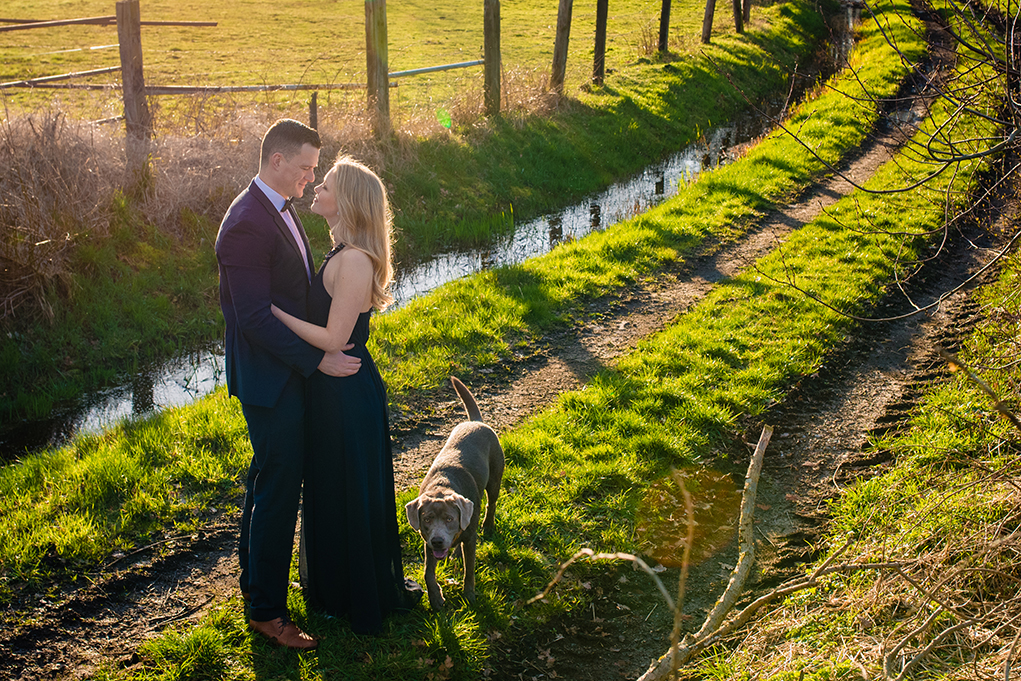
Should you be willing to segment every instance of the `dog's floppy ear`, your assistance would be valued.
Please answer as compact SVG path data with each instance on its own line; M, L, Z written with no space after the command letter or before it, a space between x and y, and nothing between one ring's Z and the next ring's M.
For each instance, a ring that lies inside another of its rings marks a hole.
M453 501L460 511L460 528L462 531L468 528L471 521L474 509L474 503L470 500L460 495L454 495Z
M409 523L414 530L418 531L420 528L420 521L419 514L420 502L421 496L408 503L405 507L406 513Z

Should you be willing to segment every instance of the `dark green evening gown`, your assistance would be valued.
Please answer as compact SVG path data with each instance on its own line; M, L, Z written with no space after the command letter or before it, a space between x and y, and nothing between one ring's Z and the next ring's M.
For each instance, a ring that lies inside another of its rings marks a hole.
M306 423L308 450L305 468L303 513L304 575L307 596L312 604L332 616L346 617L356 633L379 633L387 614L412 607L422 595L416 583L404 579L397 517L390 433L388 420L386 388L365 345L369 335L370 312L360 313L349 342L355 346L346 353L361 358L361 370L349 377L330 377L316 371L307 382ZM343 248L343 244L329 252L311 285L308 302L309 321L325 327L332 300L323 283L323 271L328 260Z

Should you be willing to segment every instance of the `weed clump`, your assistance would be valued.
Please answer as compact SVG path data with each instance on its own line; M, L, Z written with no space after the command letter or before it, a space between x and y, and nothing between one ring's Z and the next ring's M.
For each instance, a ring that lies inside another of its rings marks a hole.
M26 309L52 317L51 294L70 287L70 261L75 243L107 237L112 200L123 171L118 142L95 125L70 120L59 108L51 108L31 115L5 119L0 125L0 166L6 169L0 176L0 321Z

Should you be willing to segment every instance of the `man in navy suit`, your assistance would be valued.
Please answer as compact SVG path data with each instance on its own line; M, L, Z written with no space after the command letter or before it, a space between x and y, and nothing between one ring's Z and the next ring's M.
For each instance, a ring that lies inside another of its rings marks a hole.
M227 386L231 395L240 398L254 454L248 473L239 547L241 592L250 604L250 627L280 645L303 650L315 648L318 642L290 621L286 602L289 583L289 571L303 475L304 441L305 379L318 369L329 375L344 376L357 373L361 360L341 353L324 353L301 340L270 313L271 302L299 318L306 318L306 297L314 268L308 241L291 200L302 196L306 184L314 182L321 144L318 132L297 121L284 119L273 124L263 138L258 176L233 202L221 223L215 247L219 270L221 308L226 322L225 354Z

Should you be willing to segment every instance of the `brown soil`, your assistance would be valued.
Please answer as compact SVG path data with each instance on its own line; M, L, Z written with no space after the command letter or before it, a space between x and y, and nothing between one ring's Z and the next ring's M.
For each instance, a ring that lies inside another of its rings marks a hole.
M934 350L952 345L976 313L963 290L949 297L935 311L892 321L862 324L858 334L763 419L746 423L747 452L740 457L724 452L714 465L740 481L763 422L776 426L758 490L756 572L751 589L768 587L815 555L814 542L826 521L826 502L857 476L873 474L887 463L883 454L864 449L869 434L899 426L924 385L942 373ZM94 575L83 575L83 584L49 593L26 595L8 608L0 635L0 677L16 679L83 678L103 663L131 664L139 644L173 622L200 617L210 606L236 596L236 510L222 510L197 534L172 538L132 555L118 556ZM785 236L853 189L847 180L836 176L811 188L800 201L767 217L755 231L737 243L723 245L613 299L598 302L578 327L548 336L541 347L498 370L460 377L472 387L485 419L500 433L549 405L556 394L575 389L703 297L716 282L744 268L783 242ZM607 563L604 577L592 583L593 602L589 610L552 622L543 631L511 632L494 643L490 679L570 678L581 679L637 678L666 649L672 618L645 575L626 565ZM453 389L446 388L426 397L430 401L393 417L398 489L415 487L452 426L464 417ZM913 283L913 296L923 304L964 281L988 255L984 229L973 225L974 234L955 239L928 275ZM685 627L696 628L725 585L736 556L734 543L692 568L685 601ZM903 131L878 132L843 169L844 176L861 183L898 147ZM884 311L893 316L906 307L901 298L891 298ZM669 586L676 584L676 570L667 570L662 579Z

